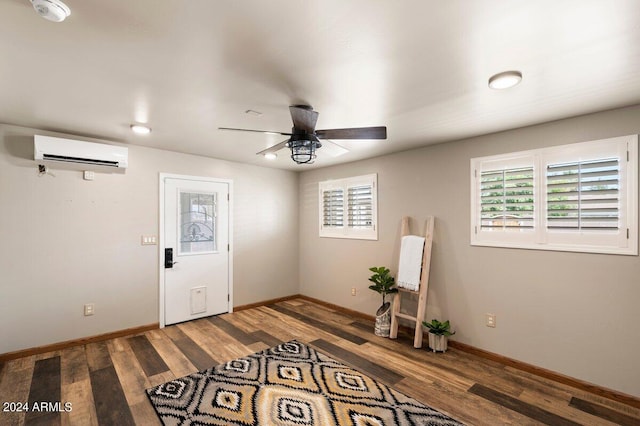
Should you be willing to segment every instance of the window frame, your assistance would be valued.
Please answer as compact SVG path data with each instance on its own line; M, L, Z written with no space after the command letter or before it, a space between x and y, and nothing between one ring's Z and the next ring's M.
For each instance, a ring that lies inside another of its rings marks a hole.
M470 245L477 246L515 248L609 254L638 255L638 135L625 136L490 156L474 158L470 159L471 207ZM619 158L619 167L618 228L614 230L586 229L559 229L547 228L547 166L565 163L580 163L607 158ZM533 167L534 171L534 227L532 231L518 229L504 230L488 230L482 228L481 193L481 176L483 172L517 169L523 167Z
M346 178L329 180L319 182L318 190L319 218L319 237L324 238L334 238L353 239L374 240L378 240L377 197L377 173ZM349 188L359 187L357 186L371 186L371 193L372 223L371 227L357 227L349 226ZM343 196L342 226L324 226L324 191L342 190Z

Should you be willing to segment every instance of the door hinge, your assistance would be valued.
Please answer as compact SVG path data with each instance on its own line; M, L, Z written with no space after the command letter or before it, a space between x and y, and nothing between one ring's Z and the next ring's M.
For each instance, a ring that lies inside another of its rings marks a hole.
M228 296L227 300L230 301L230 294L228 294Z
M227 250L230 251L230 244L227 244Z
M626 154L627 154L627 162L631 161L630 160L630 154L628 150Z
M227 198L228 202L230 199L230 195L231 194L227 193Z
M626 233L627 238L628 240L630 236L630 232L629 228L627 228Z
M475 230L475 234L477 234L477 226L474 227Z

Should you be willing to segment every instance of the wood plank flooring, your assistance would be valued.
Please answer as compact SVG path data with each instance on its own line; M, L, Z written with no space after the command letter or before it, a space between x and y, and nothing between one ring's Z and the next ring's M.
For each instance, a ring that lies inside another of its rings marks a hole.
M13 410L0 412L0 425L160 425L159 421L145 394L145 389L240 356L244 356L292 339L305 343L424 403L468 424L485 425L507 424L518 425L640 425L640 409L593 394L451 348L446 354L436 354L412 347L412 336L402 335L395 341L373 335L373 323L303 299L293 299L274 304L172 326L139 334L18 359L0 364L0 403L14 403L44 404L42 411L17 412ZM65 402L70 404L71 410L65 409Z

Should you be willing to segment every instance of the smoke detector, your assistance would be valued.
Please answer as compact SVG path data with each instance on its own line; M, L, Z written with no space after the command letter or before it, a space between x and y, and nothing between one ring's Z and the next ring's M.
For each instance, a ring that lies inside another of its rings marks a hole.
M60 0L31 0L32 5L38 14L45 19L55 22L62 22L71 12L68 6L67 6Z

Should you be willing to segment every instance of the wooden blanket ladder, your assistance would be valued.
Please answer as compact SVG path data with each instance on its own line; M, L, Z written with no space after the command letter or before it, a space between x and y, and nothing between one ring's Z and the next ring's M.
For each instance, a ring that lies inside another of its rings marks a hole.
M397 338L399 322L399 318L401 318L415 322L414 348L422 348L423 332L422 322L426 311L428 286L430 268L433 233L434 225L434 216L429 216L426 221L425 232L425 243L423 253L422 266L419 289L415 291L403 288L398 288L399 292L394 298L391 315L390 339ZM400 312L402 293L414 294L418 296L417 312L415 317L407 314ZM402 220L401 233L402 237L409 235L409 217L405 216Z

